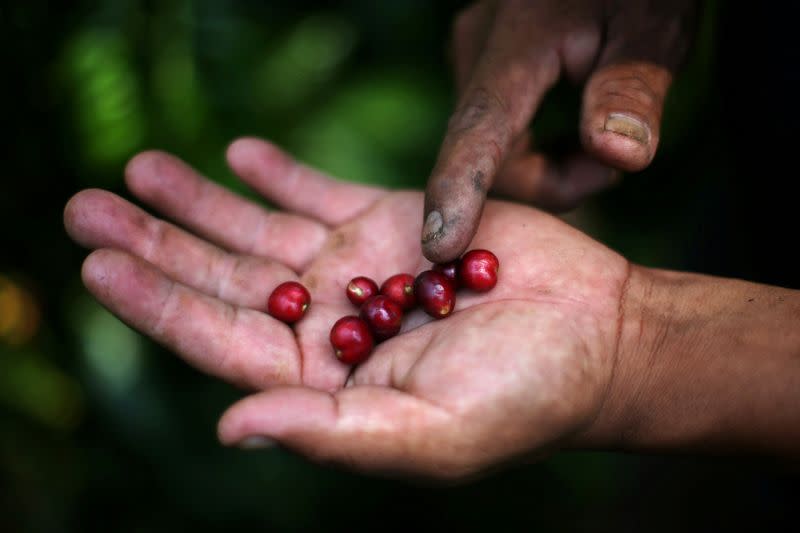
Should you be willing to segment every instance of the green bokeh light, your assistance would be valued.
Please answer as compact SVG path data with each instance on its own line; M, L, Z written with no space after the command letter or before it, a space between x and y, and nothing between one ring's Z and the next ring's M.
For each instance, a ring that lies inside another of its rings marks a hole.
M320 13L312 15L298 22L274 48L265 51L263 62L255 69L253 88L260 93L253 98L262 103L266 110L281 110L301 104L313 91L322 89L353 50L356 40L355 28L346 19L333 15Z
M143 357L144 344L140 336L121 322L97 303L82 295L75 305L74 326L77 330L83 357L86 367L98 385L109 394L121 396L129 392L141 379L144 364Z
M68 85L75 103L73 110L75 123L84 158L89 166L103 168L116 168L142 144L145 134L145 119L137 76L130 61L125 41L118 31L108 28L91 28L80 31L66 47L63 60ZM118 173L109 173L110 179L118 180Z

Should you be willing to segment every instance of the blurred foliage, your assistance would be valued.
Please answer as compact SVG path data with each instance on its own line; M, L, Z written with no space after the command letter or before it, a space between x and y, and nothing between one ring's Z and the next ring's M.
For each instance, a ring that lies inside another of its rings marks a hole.
M73 123L76 128L85 164L112 168L138 148L144 140L145 120L135 71L129 61L125 43L119 33L110 29L91 28L80 32L67 46L62 67L68 77L66 84L74 92L71 108L74 112Z
M537 465L516 468L461 487L434 487L369 478L313 465L280 449L251 454L220 448L213 433L218 415L240 392L194 371L116 320L86 295L78 279L83 252L69 242L61 228L61 210L68 197L82 187L99 186L124 194L122 173L126 160L140 149L157 148L176 153L211 178L251 197L224 165L223 148L236 135L268 137L303 160L340 177L392 187L422 187L432 164L453 101L443 46L459 2L280 2L189 0L94 0L70 5L34 0L0 7L5 81L2 97L10 136L7 175L0 194L0 225L4 251L0 258L0 505L4 531L209 531L374 529L431 526L473 530L500 529L670 531L748 523L742 509L756 510L762 527L788 503L782 474L719 461L649 459L610 454L566 453ZM665 267L714 269L713 263L697 262L714 204L734 163L727 154L724 127L715 121L717 7L708 2L693 55L670 95L659 157L647 172L600 196L576 214L583 228L636 261ZM549 94L533 128L544 144L574 134L580 93L564 83Z

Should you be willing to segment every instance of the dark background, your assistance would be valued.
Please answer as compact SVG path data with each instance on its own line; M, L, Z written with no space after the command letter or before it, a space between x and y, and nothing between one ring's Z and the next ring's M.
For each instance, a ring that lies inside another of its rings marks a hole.
M241 393L193 370L120 323L90 299L80 285L79 270L85 252L67 240L60 216L66 200L83 187L103 187L123 194L122 167L139 150L158 147L175 153L213 178L241 191L223 161L224 146L239 134L259 135L281 144L299 158L341 177L399 187L422 187L432 164L453 101L445 51L450 21L462 2L301 2L183 0L78 2L75 7L34 0L0 6L1 103L4 131L0 220L0 531L198 531L416 529L426 524L463 530L514 529L553 531L699 531L748 527L781 532L796 514L798 470L774 460L734 457L662 457L599 453L562 453L540 464L517 467L461 487L435 487L369 478L313 465L282 450L246 453L222 448L215 439L216 418ZM793 191L799 72L794 10L769 1L754 4L706 3L694 49L668 100L660 152L651 168L592 200L570 219L631 259L648 265L699 271L798 288L796 200ZM563 85L549 96L533 128L546 143L575 132L579 90Z

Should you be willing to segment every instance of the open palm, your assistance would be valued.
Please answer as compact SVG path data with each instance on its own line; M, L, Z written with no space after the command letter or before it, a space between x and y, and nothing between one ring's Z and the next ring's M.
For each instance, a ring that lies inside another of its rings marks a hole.
M187 229L157 219L119 197L101 190L82 191L67 204L65 227L76 241L95 250L84 263L83 280L97 299L128 324L167 346L196 368L259 392L232 406L219 423L220 440L231 445L254 436L266 436L315 459L338 462L360 469L414 472L439 477L460 477L504 461L555 446L591 423L603 403L615 358L620 302L629 264L621 257L557 219L532 208L489 201L472 247L492 250L501 260L500 278L495 290L484 294L459 293L454 315L436 322L417 310L406 316L402 333L377 347L369 360L354 370L336 361L327 336L337 318L356 312L343 291L350 278L363 274L379 281L399 272L417 273L431 265L422 257L419 239L424 195L415 191L395 192L337 181L297 163L271 144L244 138L229 147L229 163L245 182L287 211L273 213L210 182L167 153L150 152L134 157L125 174L133 194ZM310 290L313 302L305 318L292 329L264 314L267 296L278 283L297 278Z

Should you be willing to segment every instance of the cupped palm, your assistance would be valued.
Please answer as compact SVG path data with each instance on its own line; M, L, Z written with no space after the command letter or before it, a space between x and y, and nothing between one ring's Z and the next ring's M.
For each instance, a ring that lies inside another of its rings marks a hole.
M184 228L155 218L109 191L80 191L67 205L64 222L73 239L95 250L84 263L83 281L97 299L128 324L160 342L203 371L258 391L232 406L220 421L219 434L224 443L252 442L248 437L265 436L317 459L369 470L402 471L454 478L557 444L590 424L604 400L615 359L620 302L629 267L626 260L556 218L528 207L489 201L471 248L491 249L501 261L499 283L490 293L459 292L454 315L435 322L418 310L406 316L401 334L377 346L370 359L353 370L336 360L327 336L338 317L357 313L345 296L344 287L351 278L362 274L380 282L396 272L418 273L431 265L422 257L419 240L423 199L421 191L391 191L333 180L294 161L274 146L254 139L240 139L229 148L229 163L245 182L286 211L269 211L202 178L175 157L152 151L133 158L126 171L127 184L136 196ZM305 318L292 329L264 313L267 296L276 285L297 278L310 290L313 302Z

